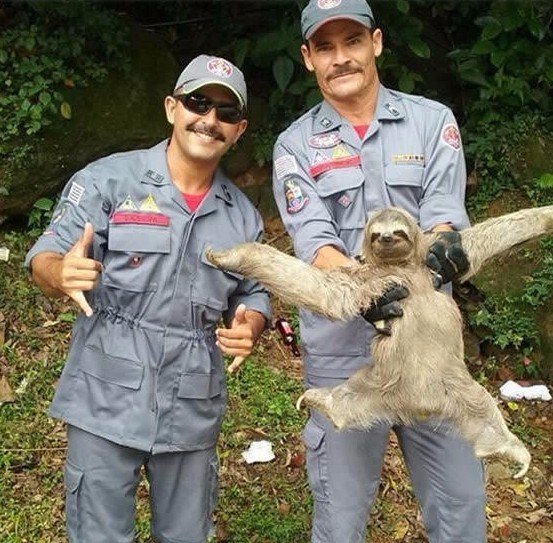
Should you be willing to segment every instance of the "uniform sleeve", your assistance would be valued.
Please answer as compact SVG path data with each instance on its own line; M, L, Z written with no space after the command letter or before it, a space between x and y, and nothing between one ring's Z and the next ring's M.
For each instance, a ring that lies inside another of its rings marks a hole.
M469 226L469 221L464 205L466 182L466 168L459 128L451 110L444 108L435 123L431 123L426 139L427 143L425 151L426 160L422 199L420 203L420 223L423 230L427 230L438 224L449 223L458 230Z
M101 262L106 242L109 209L98 190L95 180L85 169L74 175L67 184L62 192L49 225L26 255L25 265L30 268L32 258L41 252L53 252L61 254L66 254L81 236L86 222L90 222L94 229L94 239L91 256Z
M228 308L223 314L223 318L226 323L230 322L234 315L237 307L242 303L246 306L246 309L257 311L265 316L267 323L271 323L271 310L269 296L268 292L258 283L247 279L242 279L237 288L229 299ZM261 217L255 209L252 209L253 221L253 225L249 228L251 230L248 241L254 241L261 242L263 235L263 225Z
M330 213L323 200L318 196L310 176L307 170L308 166L306 155L278 140L274 148L273 161L273 193L283 222L294 243L294 252L297 257L306 262L311 263L314 259L318 250L324 246L333 246L338 250L347 255L347 248L339 237L336 225Z

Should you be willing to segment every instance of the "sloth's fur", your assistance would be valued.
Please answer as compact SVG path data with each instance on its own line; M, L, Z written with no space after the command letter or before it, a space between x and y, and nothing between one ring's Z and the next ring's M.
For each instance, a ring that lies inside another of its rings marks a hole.
M408 425L427 418L449 421L462 437L472 444L477 456L504 455L521 464L515 478L526 474L531 457L523 443L509 431L493 397L471 377L464 363L461 314L453 298L433 288L432 271L424 264L428 249L435 238L435 234L424 234L410 215L396 207L376 211L366 225L362 253L364 263L323 271L264 244L248 243L220 252L206 251L207 258L216 266L258 281L285 302L313 311L331 319L350 319L369 306L393 283L403 284L409 291L409 296L400 302L404 317L391 320L391 336L378 335L372 343L373 364L362 367L341 385L331 388L311 388L298 401L318 410L331 420L337 429L371 427L378 419ZM462 243L471 267L459 280L464 281L476 274L486 261L530 239L553 232L553 206L523 210L485 221L461 232Z

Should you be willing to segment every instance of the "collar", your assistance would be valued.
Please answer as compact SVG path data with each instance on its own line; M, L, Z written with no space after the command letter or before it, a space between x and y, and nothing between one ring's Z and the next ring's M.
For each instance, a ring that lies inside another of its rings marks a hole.
M374 118L378 120L390 120L395 121L405 118L405 110L397 95L392 92L380 84ZM348 124L328 102L322 101L313 124L313 134L319 134L334 130L340 127L344 124Z
M145 171L141 178L142 183L159 186L172 184L171 176L168 171L166 155L166 151L169 140L165 139L153 147L147 150L145 162Z

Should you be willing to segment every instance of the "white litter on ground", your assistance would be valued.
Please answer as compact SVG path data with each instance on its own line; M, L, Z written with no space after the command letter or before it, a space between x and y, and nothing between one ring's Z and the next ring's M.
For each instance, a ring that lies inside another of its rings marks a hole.
M510 400L526 399L531 400L539 400L550 401L552 397L546 385L539 385L523 386L513 381L508 381L500 387L500 394L503 399Z

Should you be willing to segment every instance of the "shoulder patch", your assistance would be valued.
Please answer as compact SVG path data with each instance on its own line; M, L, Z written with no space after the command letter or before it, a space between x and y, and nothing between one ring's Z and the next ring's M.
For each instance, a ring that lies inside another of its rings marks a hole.
M277 179L281 179L288 175L297 173L298 171L297 163L295 157L292 155L284 155L274 160L274 168Z
M444 143L456 151L459 151L461 147L461 140L459 131L457 127L454 123L450 123L445 125L442 131L441 138Z
M308 197L304 195L298 183L293 177L284 181L284 193L286 200L288 214L295 214L302 210L306 206L309 201Z

